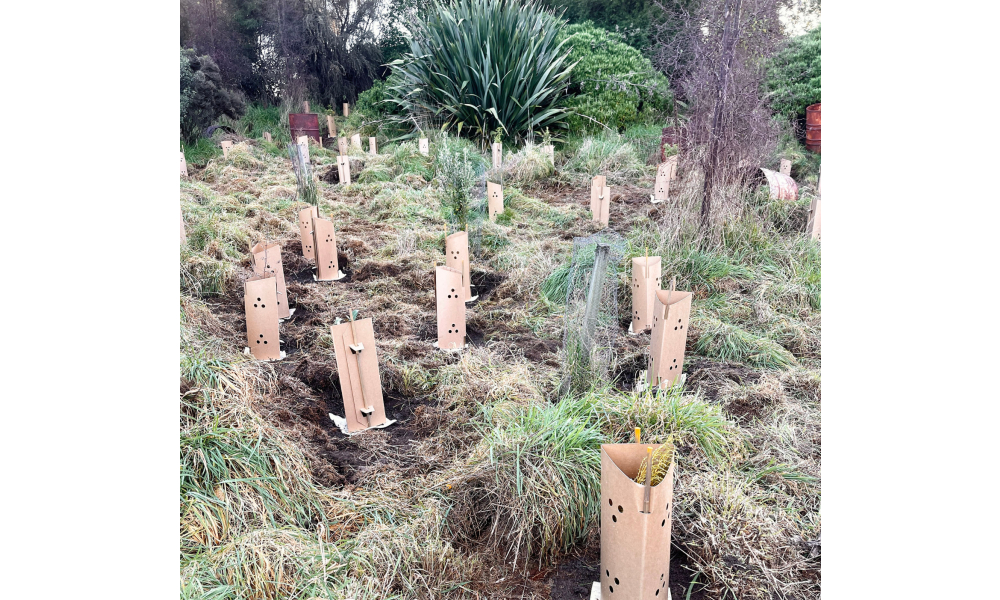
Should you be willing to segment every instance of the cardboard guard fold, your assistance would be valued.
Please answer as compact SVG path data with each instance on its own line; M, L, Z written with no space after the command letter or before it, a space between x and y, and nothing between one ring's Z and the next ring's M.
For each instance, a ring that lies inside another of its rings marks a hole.
M297 144L300 148L305 162L308 163L310 162L309 151L309 136L302 135L298 137L296 141Z
M653 386L666 387L672 384L680 375L682 371L691 306L693 296L691 292L681 291L657 290L653 306L653 318L651 340L649 349L651 365L647 371L647 383Z
M600 575L601 597L626 600L655 599L666 600L669 587L669 569L674 463L669 467L668 472L659 484L650 488L649 513L643 513L645 486L634 481L642 460L647 454L647 448L657 449L660 444L603 444L601 448L601 506L600 529L601 544Z
M299 211L298 216L300 231L300 238L303 256L307 259L311 260L315 260L313 229L313 220L318 217L318 210L316 206L310 206Z
M637 257L632 259L632 275L631 279L632 297L632 315L630 333L637 334L651 328L656 292L660 289L661 273L661 256Z
M316 255L316 273L315 280L320 281L332 281L340 279L344 276L339 270L335 233L333 223L329 220L317 217L313 219L314 227L313 236Z
M279 329L277 299L277 281L275 277L254 277L247 280L245 284L245 308L248 344L251 353L257 360L276 360L281 358L279 335Z
M369 137L369 153L372 155L377 155L377 150L376 137Z
M419 150L421 154L425 155L425 156L429 154L429 144L427 138L420 138L418 143Z
M345 322L331 326L331 331L348 429L350 433L385 424L387 420L384 406L372 319L368 318L353 322ZM362 409L372 409L370 423Z
M253 257L254 272L256 276L265 277L272 277L276 278L277 288L276 304L279 319L286 319L290 317L290 311L287 298L287 293L281 256L281 246L276 243L265 246L263 243L258 243L250 250Z
M502 144L495 142L491 144L493 168L498 170L502 165Z
M603 185L596 193L596 198L592 200L592 204L593 212L592 217L593 221L600 222L603 226L608 226L610 209L611 188Z
M188 172L185 157L183 151L180 151L180 176L186 177L188 176Z
M470 258L468 248L468 234L464 231L460 231L446 236L446 266L462 273L464 296L464 301L468 302L472 300L470 263Z
M341 154L337 159L338 174L340 179L341 184L347 185L351 184L350 164L350 160L348 156Z
M464 348L466 336L466 322L465 291L462 286L462 272L446 266L437 266L435 272L435 284L437 317L438 349L451 350Z

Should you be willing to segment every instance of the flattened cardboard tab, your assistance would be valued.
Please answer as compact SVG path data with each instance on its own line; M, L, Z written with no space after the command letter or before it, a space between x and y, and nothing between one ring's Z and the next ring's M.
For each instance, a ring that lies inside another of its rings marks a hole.
M340 182L343 184L351 184L350 161L348 157L343 155L337 156L338 173L340 177Z
M779 172L783 175L790 177L791 165L790 160L784 159L780 160Z
M472 297L471 289L470 266L470 257L468 249L468 234L464 231L460 231L447 236L446 239L446 266L458 271L462 273L464 296L464 301L469 301Z
M372 318L350 321L331 326L331 334L333 342L340 386L342 392L346 419L350 433L385 424L387 419L384 407Z
M656 292L660 290L661 272L661 256L637 257L632 259L632 276L631 280L632 294L632 319L630 332L637 334L652 327L653 314Z
M186 177L188 176L188 172L185 157L183 151L180 151L180 176Z
M419 151L425 156L429 154L429 144L427 138L420 138L418 143L419 145Z
M300 237L302 248L303 257L310 260L314 260L315 256L314 251L313 224L313 220L318 217L318 210L316 206L310 206L310 207L300 210L298 214L298 218L300 227Z
M502 167L502 144L495 142L491 144L493 168L498 169Z
M368 137L369 145L369 153L372 155L377 155L376 137Z
M339 270L336 242L333 223L329 220L317 217L313 219L314 229L313 233L316 256L316 281L330 281L339 279L343 277Z
M359 150L363 150L361 140L360 134L354 134L351 138L351 143Z
M466 335L466 323L465 292L462 285L462 272L445 266L438 266L435 271L436 279L435 285L437 314L438 348L443 349L459 349L464 348Z
M345 118L349 116L349 103L344 102L346 103L343 103L343 115Z
M265 246L263 243L258 243L251 250L254 266L254 272L256 276L265 277L275 277L277 286L276 291L276 300L278 319L285 319L289 317L290 313L281 257L281 246L276 243Z
M651 364L647 372L647 383L661 387L669 386L679 377L682 371L693 293L684 291L658 290L653 305L653 318L651 340L649 349Z
M333 115L327 115L326 118L328 130L328 137L336 137L336 126L335 119Z
M503 198L503 190L501 185L491 182L487 182L488 209L490 221L495 221L498 214L502 213L504 209Z
M308 163L310 162L309 151L309 136L299 136L296 141L297 144L301 149L303 156L304 161Z
M611 191L610 187L604 186L598 191L596 209L593 213L592 217L594 221L599 221L603 226L608 226L609 222Z
M341 137L338 140L338 150L341 155L346 155L348 152L348 142L347 138Z
M606 187L606 176L599 175L592 178L591 195L591 207L592 213L597 213L599 210L599 197L601 194L604 187Z
M273 141L270 133L265 131L263 135L264 139L268 142L270 143Z
M225 160L229 158L229 152L233 145L232 141L222 141L220 145L223 151Z
M659 444L602 444L601 449L601 507L600 528L601 544L600 577L601 598L666 600L669 587L669 566L673 497L674 463L670 466L667 473L659 484L650 488L649 513L644 513L645 486L635 482L642 459L646 457L648 448L658 449Z
M278 313L276 301L277 289L277 280L273 277L254 277L247 280L245 284L245 307L248 343L251 353L257 360L275 360L281 358L279 336Z

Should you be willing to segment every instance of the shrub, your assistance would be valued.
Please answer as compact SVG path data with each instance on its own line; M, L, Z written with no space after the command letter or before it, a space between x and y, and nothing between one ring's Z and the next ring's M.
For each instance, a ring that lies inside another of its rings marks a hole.
M359 95L354 110L372 119L379 119L384 117L392 105L385 103L386 97L386 82L381 80L375 82L373 86Z
M478 176L485 168L483 157L472 148L470 142L458 143L454 141L450 142L445 137L436 158L436 164L439 178L443 187L442 206L446 218L460 230L465 229L470 220L473 201L472 195Z
M428 9L426 19L415 24L409 39L410 52L391 64L395 70L389 84L390 99L404 113L400 120L420 122L430 119L443 121L444 128L454 128L459 135L464 131L485 145L490 132L500 127L506 140L521 140L531 131L564 126L566 112L558 104L570 71L567 54L556 40L561 21L541 8L536 0L522 4L509 0L459 0L447 5L436 2Z
M199 132L214 122L219 116L224 115L234 119L240 118L245 109L244 103L239 93L223 88L222 79L218 66L210 56L206 55L198 57L194 49L181 49L180 87L181 105L180 123L182 135L193 144Z
M576 64L571 72L569 91L571 98L566 105L577 114L568 117L570 128L594 131L602 128L601 124L619 130L669 108L672 100L666 77L654 70L650 61L636 49L626 44L621 35L594 26L592 21L563 28L557 39L571 48L569 61Z
M800 118L805 116L805 110L807 106L821 101L821 31L818 27L814 30L790 40L786 47L776 54L769 64L766 83L769 92L773 94L772 107L775 111L790 118Z

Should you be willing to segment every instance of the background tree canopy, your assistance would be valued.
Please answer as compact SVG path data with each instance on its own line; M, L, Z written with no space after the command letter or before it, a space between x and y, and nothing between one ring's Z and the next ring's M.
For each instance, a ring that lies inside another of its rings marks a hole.
M575 65L570 76L568 107L573 111L567 119L571 129L596 130L603 124L614 129L621 129L639 121L641 116L668 110L671 98L667 78L655 71L650 61L635 48L625 43L623 36L595 26L588 22L562 28L557 39L571 49L569 62Z
M806 107L821 101L821 31L818 27L808 33L791 39L785 47L775 55L769 64L767 76L767 89L773 94L772 107L778 113L794 119L804 117Z
M191 142L202 130L210 125L222 114L237 119L244 113L245 105L239 94L224 87L219 68L210 56L196 56L196 51L180 49L180 122L182 135Z

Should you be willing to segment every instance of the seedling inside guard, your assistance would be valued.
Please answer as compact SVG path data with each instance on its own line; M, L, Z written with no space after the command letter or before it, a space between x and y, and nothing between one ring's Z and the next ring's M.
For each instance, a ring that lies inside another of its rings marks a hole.
M608 598L669 600L669 582L674 466L672 458L672 443L665 444L602 444L601 451L600 581L594 585L591 598Z
M372 428L384 428L396 422L386 418L372 322L371 318L355 320L356 311L351 311L349 322L338 322L330 327L344 405L345 418L329 413L330 417L344 433L349 435Z

